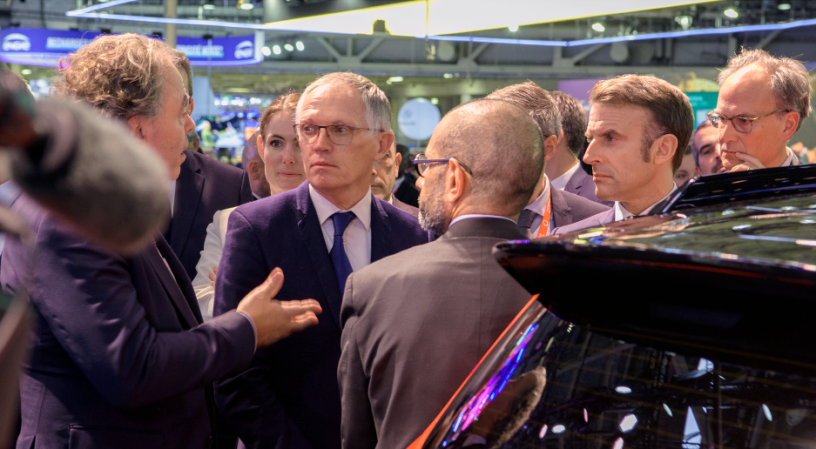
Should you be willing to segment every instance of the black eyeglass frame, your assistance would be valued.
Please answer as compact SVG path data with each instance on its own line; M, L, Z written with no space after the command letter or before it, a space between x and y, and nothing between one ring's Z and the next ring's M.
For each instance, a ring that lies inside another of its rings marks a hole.
M424 164L449 162L451 160L455 160L468 174L473 175L472 170L463 163L456 158L434 159L425 159L425 154L419 154L411 161L412 165L417 166L417 171L420 176L424 178L424 174L427 170L427 166L423 169Z

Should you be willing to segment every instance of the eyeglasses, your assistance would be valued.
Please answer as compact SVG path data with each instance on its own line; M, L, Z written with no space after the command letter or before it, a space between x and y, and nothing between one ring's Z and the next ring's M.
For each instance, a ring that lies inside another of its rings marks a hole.
M425 154L419 154L410 162L417 167L417 170L420 176L424 177L424 175L429 167L428 163L429 164L434 163L440 163L447 162L451 160L456 160L457 162L468 174L473 175L471 169L461 162L454 158L438 159L427 159Z
M330 125L324 126L309 124L296 124L292 126L299 134L300 140L310 144L314 142L319 135L321 129L326 129L330 141L337 145L346 145L351 143L354 135L354 131L359 130L369 130L372 128L364 128L341 125Z
M741 116L730 118L714 111L708 113L707 115L712 125L718 129L725 129L725 121L730 121L737 132L742 133L748 133L752 131L753 122L772 115L782 111L787 112L791 111L781 108L763 115L753 117L747 116Z

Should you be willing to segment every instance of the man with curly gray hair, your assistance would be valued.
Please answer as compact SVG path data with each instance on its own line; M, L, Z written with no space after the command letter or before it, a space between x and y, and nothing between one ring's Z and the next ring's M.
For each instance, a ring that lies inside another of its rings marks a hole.
M722 163L727 171L737 171L769 167L798 165L798 158L787 146L787 142L799 128L802 122L811 112L810 97L812 92L807 71L801 62L787 57L774 57L762 49L745 50L730 60L727 67L720 73L718 80L721 87L716 109L709 114L710 122L718 129Z
M247 367L256 350L316 323L320 307L314 300L283 303L273 299L284 281L280 270L275 270L234 309L204 324L188 275L166 240L160 235L139 251L126 257L90 242L50 214L20 198L19 214L31 223L35 252L17 242L7 249L0 275L4 289L27 292L36 317L28 365L20 380L22 427L16 447L82 447L156 447L195 448L212 447L217 438L211 382ZM161 156L174 178L178 174L186 144L185 132L194 126L188 114L189 99L169 48L160 41L137 35L103 36L62 61L57 89L61 94L88 102L105 115L121 121L110 125L123 133L132 132ZM99 154L120 142L97 142ZM87 163L82 159L74 158L73 165Z

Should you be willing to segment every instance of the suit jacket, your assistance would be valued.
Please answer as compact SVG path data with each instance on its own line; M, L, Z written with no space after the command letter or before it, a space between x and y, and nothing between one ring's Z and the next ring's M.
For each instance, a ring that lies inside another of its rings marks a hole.
M393 205L399 209L409 213L418 218L419 213L419 209L416 207L407 204L399 200L396 196L392 195L392 199Z
M343 448L406 448L430 424L484 354L531 297L495 260L492 253L494 245L506 239L526 239L512 221L496 218L471 218L456 223L436 241L392 256L352 274L347 281L341 316L343 322L342 355L338 370L342 407Z
M592 216L609 210L609 207L571 193L551 188L552 205L553 227L565 226Z
M213 220L206 228L206 237L201 255L196 267L196 274L192 283L202 316L205 322L213 317L214 296L215 292L208 275L218 266L221 258L226 237L229 216L235 207L214 212Z
M553 235L561 234L565 234L589 228L600 227L604 225L615 221L615 212L613 207L608 210L597 214L572 224L562 227L558 227L553 230Z
M14 238L8 238L0 271L0 281L7 292L26 291L36 315L29 360L21 377L22 427L17 447L135 448L156 447L203 448L211 433L207 390L215 379L243 368L250 362L256 342L253 327L245 317L233 312L202 325L194 293L182 266L162 236L144 250L126 258L91 244L75 235L33 203L32 199L22 196L12 209L30 223L35 237L33 251Z
M296 189L238 207L230 216L227 237L216 283L215 315L234 309L241 298L267 277L272 269L280 266L286 279L276 298L283 300L313 298L321 304L323 310L317 325L257 352L248 370L237 377L223 380L217 384L216 397L219 407L246 446L252 448L299 448L332 449L340 447L340 398L336 379L337 365L340 355L340 308L342 297L314 206L309 195L309 186L306 182ZM428 236L421 229L416 218L372 196L371 223L371 262L375 261L428 241Z
M247 172L215 160L205 155L188 150L177 181L173 215L169 229L165 232L165 236L181 262L190 279L195 277L197 263L204 245L207 227L211 222L216 211L238 206L253 200Z
M402 202L411 206L418 207L419 190L415 186L416 179L413 175L405 173L403 181L393 194L395 198L399 199Z
M609 207L613 206L615 202L605 201L598 199L595 193L595 184L590 174L589 174L579 167L570 179L564 189L564 191L575 194L579 196L598 203L603 204Z

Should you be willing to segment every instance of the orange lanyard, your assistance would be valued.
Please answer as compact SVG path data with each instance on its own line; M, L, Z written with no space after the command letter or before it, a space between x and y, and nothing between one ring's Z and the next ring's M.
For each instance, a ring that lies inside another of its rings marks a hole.
M538 231L537 238L541 238L547 236L548 231L550 226L551 210L551 193L548 198L542 218L541 224Z

